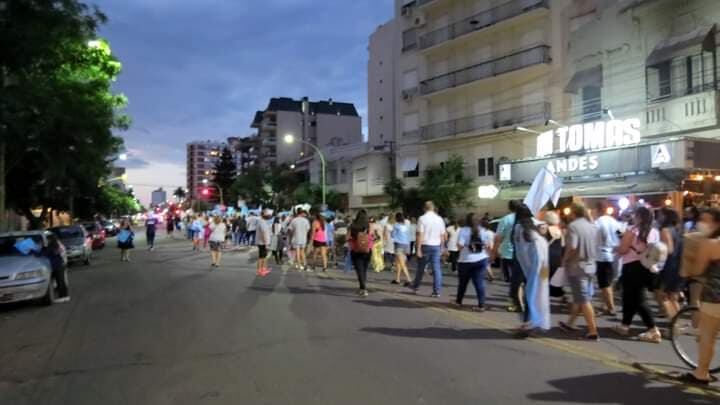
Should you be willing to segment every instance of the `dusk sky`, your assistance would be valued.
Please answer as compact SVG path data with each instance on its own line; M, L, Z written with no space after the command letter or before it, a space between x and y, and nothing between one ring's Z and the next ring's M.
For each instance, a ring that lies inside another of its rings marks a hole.
M392 18L393 0L94 0L107 15L110 22L100 30L124 65L116 87L129 98L129 113L133 120L133 127L123 134L130 158L126 163L130 184L134 185L139 198L146 204L152 189L162 186L171 194L175 187L185 186L185 144L194 140L223 140L229 136L244 136L253 132L249 126L255 111L265 108L270 97L286 96L296 98L307 96L314 100L332 98L339 101L356 103L366 128L367 96L367 41L374 28Z

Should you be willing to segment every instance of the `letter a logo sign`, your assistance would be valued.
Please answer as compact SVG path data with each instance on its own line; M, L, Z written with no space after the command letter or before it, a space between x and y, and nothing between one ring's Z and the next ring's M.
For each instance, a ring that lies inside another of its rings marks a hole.
M666 144L660 144L658 145L653 145L651 149L652 154L652 158L651 167L656 168L669 164L671 161L671 156Z

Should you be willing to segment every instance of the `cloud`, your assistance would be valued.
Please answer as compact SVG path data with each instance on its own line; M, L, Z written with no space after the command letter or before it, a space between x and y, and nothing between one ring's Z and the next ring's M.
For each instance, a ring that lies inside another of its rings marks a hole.
M184 185L185 144L193 140L220 139L253 133L249 126L255 111L265 107L269 98L281 96L336 100L355 103L359 111L367 112L367 40L377 26L392 17L393 0L240 0L95 0L110 20L100 33L109 40L113 50L123 63L123 72L115 86L129 97L128 112L133 119L133 127L123 134L127 147L138 152L131 155L139 159L137 168L152 172L154 167L179 171ZM139 182L134 171L129 171L130 182ZM145 182L162 183L161 179L143 178Z
M145 160L137 158L128 158L127 160L123 161L117 162L117 165L120 166L124 167L128 169L137 169L144 168L150 166L149 162Z

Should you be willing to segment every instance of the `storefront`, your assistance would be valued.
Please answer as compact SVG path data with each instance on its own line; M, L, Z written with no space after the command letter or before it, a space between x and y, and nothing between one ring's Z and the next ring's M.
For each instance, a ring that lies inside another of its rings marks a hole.
M691 201L695 203L710 204L717 202L720 195L720 141L682 136L641 138L639 120L611 121L576 125L555 129L538 135L537 148L538 157L499 163L498 181L501 185L500 199L523 199L536 175L544 166L563 179L562 205L574 200L589 204L598 199L608 200L618 208L637 202L643 202L655 207L666 205L680 209Z

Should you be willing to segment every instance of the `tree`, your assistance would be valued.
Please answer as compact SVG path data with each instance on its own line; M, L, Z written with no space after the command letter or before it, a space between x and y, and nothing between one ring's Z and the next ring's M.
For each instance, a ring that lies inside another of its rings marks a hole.
M185 191L182 187L178 187L173 193L173 194L179 202L180 201L184 200L186 196L186 192Z
M246 173L236 178L230 189L229 195L234 199L241 198L245 200L250 205L267 205L271 197L265 186L265 171L258 167L251 167L246 172Z
M446 162L439 166L432 166L426 170L420 184L420 195L426 200L432 200L442 214L450 214L455 206L472 206L472 201L469 192L474 184L473 179L466 175L464 169L464 162L461 156L454 155Z
M295 202L300 203L306 203L315 206L319 206L322 202L322 187L318 185L305 182L299 185L292 194ZM329 188L326 192L326 202L328 209L333 210L341 209L341 197L339 193Z
M6 204L26 216L35 228L44 222L50 208L73 211L76 202L91 200L97 196L99 181L108 174L112 155L116 154L122 144L122 139L113 135L112 129L125 129L130 121L118 112L126 103L125 97L111 93L111 86L120 71L121 65L112 55L107 43L96 38L96 28L107 19L95 8L90 8L76 0L38 0L19 2L3 2L0 8L0 43L4 56L0 62L0 137L0 213ZM30 211L39 207L41 214L37 219Z
M407 216L418 216L421 212L424 199L417 188L406 188L402 180L398 178L393 178L384 185L384 191L391 199L389 207L393 209L401 209Z
M237 176L237 168L231 152L228 148L224 148L218 161L215 166L214 185L220 189L221 200L230 196L230 190ZM221 205L226 202L221 201Z

